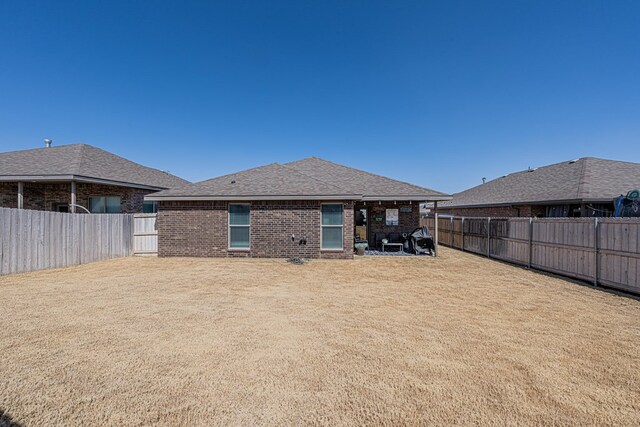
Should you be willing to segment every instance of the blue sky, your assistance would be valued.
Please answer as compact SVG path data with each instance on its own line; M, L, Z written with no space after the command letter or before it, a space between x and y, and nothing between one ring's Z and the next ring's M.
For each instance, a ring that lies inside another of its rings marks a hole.
M366 1L248 1L166 2L112 1L40 2L4 0L0 3L0 149L4 151L40 147L44 138L54 139L54 144L87 143L195 181L267 163L289 161L313 155L450 193L514 171L584 156L640 161L640 1L634 1Z

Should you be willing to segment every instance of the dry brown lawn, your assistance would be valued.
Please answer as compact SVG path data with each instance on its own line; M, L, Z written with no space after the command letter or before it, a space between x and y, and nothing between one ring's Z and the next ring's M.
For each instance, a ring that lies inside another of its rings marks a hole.
M443 248L441 258L362 258L351 261L314 261L301 267L278 260L186 259L128 258L76 267L0 278L0 407L21 425L444 425L456 424L636 425L640 424L640 301Z

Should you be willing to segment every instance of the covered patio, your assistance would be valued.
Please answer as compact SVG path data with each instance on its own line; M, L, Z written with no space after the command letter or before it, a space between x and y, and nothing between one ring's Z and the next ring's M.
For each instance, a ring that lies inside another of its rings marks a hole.
M354 207L354 248L358 254L358 248L365 249L363 254L361 249L359 253L368 256L400 256L415 255L408 245L412 232L421 227L420 220L421 216L420 205L424 203L429 203L433 212L437 215L438 200L428 200L420 201L399 197L395 200L364 200L356 203ZM430 231L434 246L433 255L437 257L438 230L436 224L436 229Z

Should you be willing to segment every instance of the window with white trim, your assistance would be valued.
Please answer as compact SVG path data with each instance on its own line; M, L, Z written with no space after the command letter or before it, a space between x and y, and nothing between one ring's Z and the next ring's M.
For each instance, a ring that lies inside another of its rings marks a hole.
M89 209L90 213L121 213L121 198L118 196L91 196L88 201Z
M230 204L228 208L229 218L229 249L250 249L250 205L246 204Z
M343 249L343 204L323 204L321 207L321 249L326 250L339 250Z

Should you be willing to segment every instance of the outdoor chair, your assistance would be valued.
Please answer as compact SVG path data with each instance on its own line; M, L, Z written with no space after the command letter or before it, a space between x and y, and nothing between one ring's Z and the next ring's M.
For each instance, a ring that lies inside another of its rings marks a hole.
M375 233L374 236L374 243L375 247L377 250L381 250L382 248L382 240L386 238L386 234L384 233Z
M389 234L389 243L402 243L405 241L404 240L401 233L394 232Z

